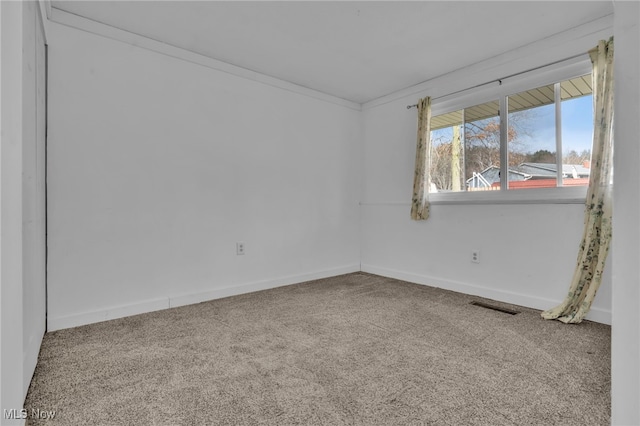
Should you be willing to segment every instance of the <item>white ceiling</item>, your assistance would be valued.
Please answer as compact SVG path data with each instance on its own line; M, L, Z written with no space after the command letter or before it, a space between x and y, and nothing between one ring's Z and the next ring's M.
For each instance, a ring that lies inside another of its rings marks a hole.
M363 103L436 77L610 14L614 11L611 1L458 2L454 1L369 2L359 1L278 2L164 1L52 1L52 7L219 60L358 103Z

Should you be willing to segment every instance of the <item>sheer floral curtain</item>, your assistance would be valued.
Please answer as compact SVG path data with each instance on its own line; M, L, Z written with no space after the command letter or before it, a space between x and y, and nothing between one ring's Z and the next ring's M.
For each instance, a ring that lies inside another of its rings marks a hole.
M580 323L590 309L600 284L612 234L612 184L613 174L612 165L613 143L613 60L614 44L612 38L607 41L600 41L597 47L589 51L593 67L592 76L594 115L594 129L592 153L592 167L586 201L584 234L579 247L577 264L567 297L561 304L542 313L544 319L557 319L566 323Z
M431 122L431 100L429 96L419 100L417 105L418 111L418 126L416 154L413 192L411 212L411 219L416 220L424 220L428 219L430 210L429 206L428 195L430 184L428 156L431 148L430 132Z

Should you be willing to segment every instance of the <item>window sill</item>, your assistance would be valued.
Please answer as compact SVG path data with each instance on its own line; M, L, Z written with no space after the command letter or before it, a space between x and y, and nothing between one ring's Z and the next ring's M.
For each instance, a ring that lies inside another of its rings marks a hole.
M587 187L568 187L564 188L515 189L503 191L499 190L495 191L460 192L454 193L433 193L429 194L429 200L431 204L436 205L467 204L584 204L586 199Z

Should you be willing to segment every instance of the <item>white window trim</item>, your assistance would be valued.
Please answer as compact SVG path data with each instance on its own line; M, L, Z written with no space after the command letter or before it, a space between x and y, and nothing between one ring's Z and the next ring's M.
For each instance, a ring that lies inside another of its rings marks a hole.
M507 96L538 87L552 84L587 74L593 70L588 54L581 56L491 83L439 98L432 101L432 116L437 116L483 103L502 99ZM429 193L429 202L435 205L442 204L581 204L585 202L587 187L557 187L553 188L506 189L491 191L470 191L439 193Z
M434 205L459 204L584 204L586 199L587 187L575 187L541 188L517 189L505 190L483 191L452 192L446 193L429 193L429 202Z

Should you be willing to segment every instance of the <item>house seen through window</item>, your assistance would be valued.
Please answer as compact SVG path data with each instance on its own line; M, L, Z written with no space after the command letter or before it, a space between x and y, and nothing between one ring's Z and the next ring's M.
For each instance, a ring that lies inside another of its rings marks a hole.
M562 186L587 186L589 181L593 123L591 74L506 96L507 126L501 126L499 99L433 117L431 134L432 146L430 158L431 192L491 191L501 189L501 173L507 173L507 189L548 188ZM501 167L501 140L506 142L507 167ZM501 138L501 131L506 134Z

